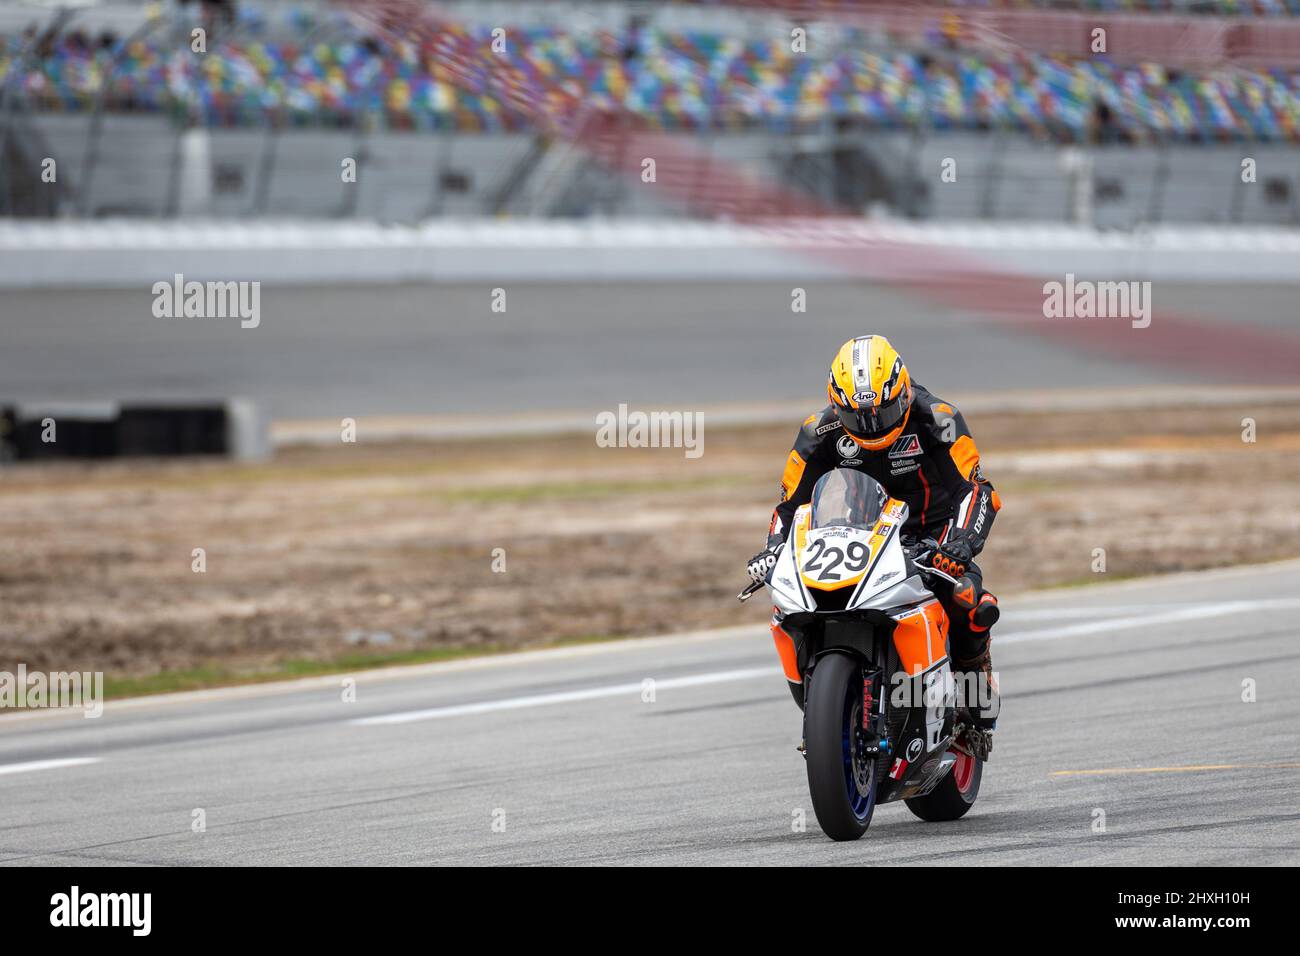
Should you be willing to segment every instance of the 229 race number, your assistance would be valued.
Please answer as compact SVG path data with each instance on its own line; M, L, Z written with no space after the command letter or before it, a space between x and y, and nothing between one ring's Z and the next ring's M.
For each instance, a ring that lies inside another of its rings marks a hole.
M834 546L827 546L825 540L818 538L813 541L808 550L808 559L802 568L804 574L814 576L816 581L831 582L842 580L843 576L838 569L842 567L846 571L854 575L859 574L867 567L871 555L870 548L862 541L850 541L845 549Z

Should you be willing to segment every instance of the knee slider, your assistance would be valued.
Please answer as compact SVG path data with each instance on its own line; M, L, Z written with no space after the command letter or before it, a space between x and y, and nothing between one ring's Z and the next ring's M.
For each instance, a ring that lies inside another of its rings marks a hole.
M971 610L969 614L972 627L981 630L987 630L1000 619L1000 611L996 597L989 593L985 592Z

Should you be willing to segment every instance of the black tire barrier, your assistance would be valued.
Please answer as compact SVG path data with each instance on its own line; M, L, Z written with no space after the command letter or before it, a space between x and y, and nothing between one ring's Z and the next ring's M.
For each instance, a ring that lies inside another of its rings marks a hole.
M0 459L8 461L43 461L63 459L102 459L122 457L163 457L211 455L253 460L266 457L268 450L267 426L255 405L245 399L232 399L213 402L172 403L8 405L0 408Z

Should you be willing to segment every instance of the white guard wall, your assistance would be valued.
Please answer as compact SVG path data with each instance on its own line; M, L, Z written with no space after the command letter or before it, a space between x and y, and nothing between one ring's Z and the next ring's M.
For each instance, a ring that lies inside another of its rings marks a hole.
M1102 232L1091 228L1042 224L922 223L856 220L784 223L772 226L652 221L579 221L439 220L415 227L346 222L166 222L148 221L0 221L0 287L145 287L181 272L188 280L257 280L274 284L500 281L705 280L832 278L928 278L961 269L1058 278L1068 273L1105 279L1300 282L1300 231L1270 227L1169 226L1131 232Z

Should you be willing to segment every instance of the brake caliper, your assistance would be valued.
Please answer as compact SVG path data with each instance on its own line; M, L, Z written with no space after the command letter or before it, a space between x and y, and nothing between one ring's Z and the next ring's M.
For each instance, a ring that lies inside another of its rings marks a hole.
M876 671L863 673L862 704L862 719L859 734L860 752L866 755L875 755L879 753L881 748L881 741L873 726L874 719L873 708L875 703L874 684Z

